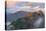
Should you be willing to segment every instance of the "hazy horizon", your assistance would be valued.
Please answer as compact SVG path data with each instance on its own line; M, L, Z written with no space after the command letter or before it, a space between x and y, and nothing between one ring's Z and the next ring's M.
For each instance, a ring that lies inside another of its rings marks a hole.
M22 2L22 3L15 4L14 6L10 7L9 8L7 4L7 7L6 10L7 8L6 12L9 13L14 13L19 9L21 9L19 8L23 6L27 3ZM42 3L32 3L32 8L38 6L41 8L45 8L44 5L46 4Z

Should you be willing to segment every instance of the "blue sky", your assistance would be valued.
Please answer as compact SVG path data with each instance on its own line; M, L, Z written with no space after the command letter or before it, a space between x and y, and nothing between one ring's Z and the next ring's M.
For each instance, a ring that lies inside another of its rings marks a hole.
M18 9L24 5L26 3L21 2L23 3L19 3L15 5L17 6L13 8L9 7L7 7L7 11L6 9L7 13L13 13L17 11L17 9ZM44 8L44 3L37 3L39 4L33 3L32 5L33 7L40 6L42 8Z

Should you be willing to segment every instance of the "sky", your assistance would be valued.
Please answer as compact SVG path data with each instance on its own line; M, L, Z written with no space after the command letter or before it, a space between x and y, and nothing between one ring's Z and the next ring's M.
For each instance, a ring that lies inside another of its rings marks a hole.
M22 3L18 3L19 1L7 0L7 7L6 11L9 13L13 13L17 11L19 11L19 9L26 3L20 2ZM35 7L41 5L39 6L44 7L44 4L39 4L41 3L37 4L34 3L32 6Z

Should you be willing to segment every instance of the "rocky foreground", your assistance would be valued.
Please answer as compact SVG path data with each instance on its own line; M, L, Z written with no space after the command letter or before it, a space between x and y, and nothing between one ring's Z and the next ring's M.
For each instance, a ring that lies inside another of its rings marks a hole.
M30 12L26 14L27 16L20 18L19 18L15 21L11 22L10 26L9 24L9 29L11 30L22 29L28 29L39 28L44 28L44 22L45 24L44 19L44 15L42 11L38 11L40 12L34 12L32 13Z

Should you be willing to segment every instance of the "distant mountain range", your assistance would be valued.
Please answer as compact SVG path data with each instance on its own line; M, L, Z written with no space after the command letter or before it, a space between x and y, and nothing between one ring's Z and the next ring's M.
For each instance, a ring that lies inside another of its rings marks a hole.
M21 18L25 16L26 16L27 12L21 11L20 11L16 13L8 13L6 16L7 20L5 20L10 22L15 20L19 18Z
M6 13L6 20L7 22L11 22L19 18L21 18L24 17L28 15L29 16L32 15L30 13L32 13L32 12L19 11L15 13L9 13L8 14ZM30 15L29 15L30 14Z

